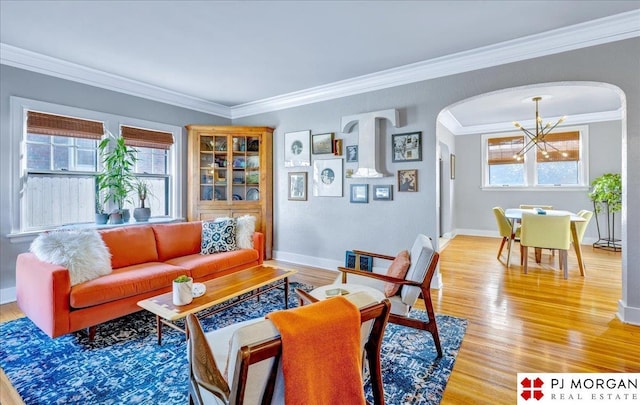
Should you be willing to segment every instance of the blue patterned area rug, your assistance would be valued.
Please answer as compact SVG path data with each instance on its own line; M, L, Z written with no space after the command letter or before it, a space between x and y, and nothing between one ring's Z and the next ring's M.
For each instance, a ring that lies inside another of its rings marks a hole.
M154 316L145 310L98 326L94 342L89 342L84 331L53 339L44 334L27 317L0 324L0 366L23 399L26 404L187 404L188 367L184 334L167 327L163 328L163 345L157 346ZM437 314L437 319L444 356L437 360L432 338L429 333L391 324L386 329L382 349L383 379L386 403L391 405L402 404L439 404L466 329L467 320ZM249 300L202 321L205 331L218 328L244 320L262 316L275 310L283 309L281 290L273 290L256 299ZM425 311L413 310L412 316L425 319ZM365 387L368 401L373 401L368 383ZM294 293L290 297L291 306L298 305ZM293 282L291 288L307 287Z

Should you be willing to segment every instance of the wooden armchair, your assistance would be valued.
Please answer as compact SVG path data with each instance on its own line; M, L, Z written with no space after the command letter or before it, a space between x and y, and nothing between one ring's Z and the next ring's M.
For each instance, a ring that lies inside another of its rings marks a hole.
M261 318L243 322L206 333L202 330L201 324L194 315L188 315L187 320L189 369L190 367L189 390L190 404L209 404L224 405L247 404L284 404L284 381L281 362L282 347L279 332L270 320ZM363 330L366 323L368 334L362 336L369 368L374 400L374 405L384 405L384 395L380 367L380 347L390 308L389 300L378 302L366 293L359 293L347 298L360 308Z
M430 239L426 235L419 234L416 239L410 251L410 266L403 280L383 274L342 267L338 268L342 274L335 282L345 284L358 284L384 291L385 283L398 283L401 287L398 293L392 297L388 297L391 303L391 311L389 317L389 322L426 331L432 335L438 356L442 357L442 350L435 315L433 308L430 290L430 285L438 263L439 255L434 249ZM409 317L409 312L421 295L429 319L425 321ZM355 256L355 263L360 263L360 256L364 255L379 259L393 261L395 257L387 255L359 250L353 250Z

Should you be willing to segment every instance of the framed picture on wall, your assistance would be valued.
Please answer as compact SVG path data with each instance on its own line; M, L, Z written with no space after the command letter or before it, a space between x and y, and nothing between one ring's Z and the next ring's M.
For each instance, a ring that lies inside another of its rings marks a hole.
M418 188L417 169L412 169L410 170L398 170L398 190L401 192L417 192Z
M350 187L350 203L368 203L368 184L352 184Z
M422 155L421 132L410 133L398 134L392 135L392 161L395 162L422 161Z
M288 175L288 180L289 188L288 199L295 201L307 201L307 172L289 172Z
M316 160L314 161L313 182L313 196L338 197L343 197L343 172L342 174L343 159L339 158L337 159L328 159Z
M285 138L285 167L310 166L310 130L301 131L285 133L284 140Z
M374 185L373 188L373 200L384 200L388 201L393 200L393 198L392 185Z
M312 154L329 154L333 153L333 143L334 133L327 133L325 134L320 134L312 135Z
M349 162L358 162L358 146L356 145L349 145L347 146L346 147L346 161Z

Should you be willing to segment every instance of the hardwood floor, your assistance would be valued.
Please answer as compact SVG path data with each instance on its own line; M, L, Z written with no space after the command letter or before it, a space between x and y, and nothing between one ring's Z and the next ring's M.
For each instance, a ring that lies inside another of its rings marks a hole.
M582 246L586 265L586 277L580 277L575 254L569 253L569 279L565 281L557 267L557 254L554 258L555 266L551 263L551 256L545 250L541 264L536 264L531 255L529 274L523 275L516 246L512 259L512 266L507 270L504 264L506 248L501 261L496 260L499 238L458 236L450 241L441 255L440 264L444 288L432 291L435 312L465 318L469 323L460 351L444 394L442 404L511 404L517 401L517 372L640 372L640 327L621 323L615 316L621 293L621 264L620 253L613 253ZM336 277L334 272L273 261L272 263L299 269L295 280L318 286L329 283ZM0 380L0 404L21 403L10 392L11 388L2 374ZM13 303L0 306L0 322L23 316Z

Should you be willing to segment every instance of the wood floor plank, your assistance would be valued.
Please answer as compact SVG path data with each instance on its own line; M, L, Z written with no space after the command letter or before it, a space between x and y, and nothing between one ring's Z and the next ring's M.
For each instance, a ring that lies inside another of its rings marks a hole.
M581 277L573 251L569 255L569 279L565 281L557 267L557 259L544 250L541 264L536 264L531 251L529 262L529 274L523 274L517 245L512 254L512 264L508 270L505 265L506 249L500 262L495 257L501 239L495 238L459 236L449 242L441 254L440 269L444 286L439 290L432 290L435 312L465 318L469 323L456 363L444 393L442 404L511 404L516 402L518 372L640 372L640 327L622 323L616 318L617 304L621 294L621 254L582 246L586 267L586 277ZM269 263L299 270L292 280L318 286L331 283L336 278L336 272L275 261ZM0 322L23 316L15 303L0 305ZM21 403L13 397L4 398L12 387L0 373L0 403L5 404ZM398 252L379 252L391 255Z

